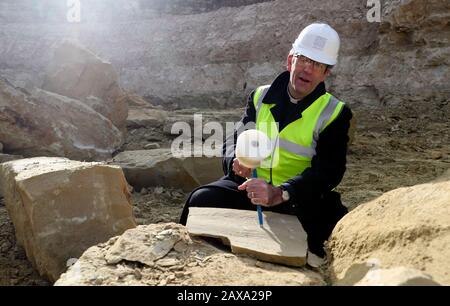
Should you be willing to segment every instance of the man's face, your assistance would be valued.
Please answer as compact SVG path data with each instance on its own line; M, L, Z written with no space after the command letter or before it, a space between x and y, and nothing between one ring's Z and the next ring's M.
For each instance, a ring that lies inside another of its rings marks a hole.
M288 62L287 66L290 73L290 80L289 87L291 94L295 98L301 99L309 94L322 82L327 78L330 73L330 70L326 68L326 65L319 63L315 62L308 58L301 55L291 56L291 54L288 58Z

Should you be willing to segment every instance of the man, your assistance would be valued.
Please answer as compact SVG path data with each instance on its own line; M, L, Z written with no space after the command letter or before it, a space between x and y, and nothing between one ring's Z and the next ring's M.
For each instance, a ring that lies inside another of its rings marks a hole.
M309 258L322 259L326 256L322 245L328 238L336 223L347 213L347 209L342 205L339 194L332 190L340 183L345 171L349 127L352 116L351 109L326 91L324 81L330 75L331 69L337 62L340 41L337 32L327 24L311 24L301 32L287 58L287 70L277 77L270 86L259 87L250 95L245 113L240 123L241 127L253 122L257 129L263 124L278 123L278 162L270 168L257 168L257 179L245 179L251 176L251 169L245 167L234 157L235 145L238 131L228 138L224 148L223 168L225 176L220 180L194 190L187 201L179 223L186 224L189 208L201 206L255 210L257 205L262 205L263 209L297 216L308 236L308 263L312 264Z

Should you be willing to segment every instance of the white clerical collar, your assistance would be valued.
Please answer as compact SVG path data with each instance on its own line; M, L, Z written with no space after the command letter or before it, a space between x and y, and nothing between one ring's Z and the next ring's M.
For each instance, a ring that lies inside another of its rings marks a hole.
M291 94L290 95L289 86L288 84L287 88L287 92L291 103L295 104L299 103L297 102L301 100L302 99L297 99L293 98Z

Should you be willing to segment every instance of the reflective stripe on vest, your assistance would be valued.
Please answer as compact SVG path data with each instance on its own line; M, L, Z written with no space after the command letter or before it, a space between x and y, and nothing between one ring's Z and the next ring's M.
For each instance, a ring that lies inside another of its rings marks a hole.
M284 182L293 176L301 174L305 169L311 166L311 161L316 153L316 146L320 134L339 114L344 104L328 93L321 96L302 112L302 117L287 125L280 133L277 128L270 128L275 122L270 110L277 103L267 104L262 102L270 86L261 86L256 90L253 101L256 111L256 128L266 133L274 142L278 141L279 146L275 148L273 156L263 163L262 167L257 168L258 177L261 177L269 181L270 177L270 168L273 168L272 173L272 181L274 185L278 185Z
M280 138L279 141L279 146L289 152L302 156L310 158L312 158L316 153L315 149L312 147L305 147L289 141L285 139Z
M339 102L339 100L335 98L335 97L331 95L331 96L326 107L325 108L322 112L316 124L314 131L313 143L315 147L319 138L319 135L321 131L323 131L328 124L331 123L330 119L338 106ZM340 107L339 114L342 109Z
M255 91L254 101L257 100L255 108L256 110L256 117L254 118L258 118L259 111L262 105L262 102L264 98L270 87L270 85L264 85L266 86L261 86L257 88L256 93Z

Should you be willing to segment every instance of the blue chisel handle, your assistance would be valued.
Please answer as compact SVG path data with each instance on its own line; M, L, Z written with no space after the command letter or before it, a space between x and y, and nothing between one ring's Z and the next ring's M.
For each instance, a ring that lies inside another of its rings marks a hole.
M262 209L260 205L257 205L257 209L258 215L259 225L262 226L263 226L263 220Z
M261 205L257 205L257 209L259 225L262 226L263 226L263 218ZM253 169L252 172L252 178L257 178L257 174L256 169Z

